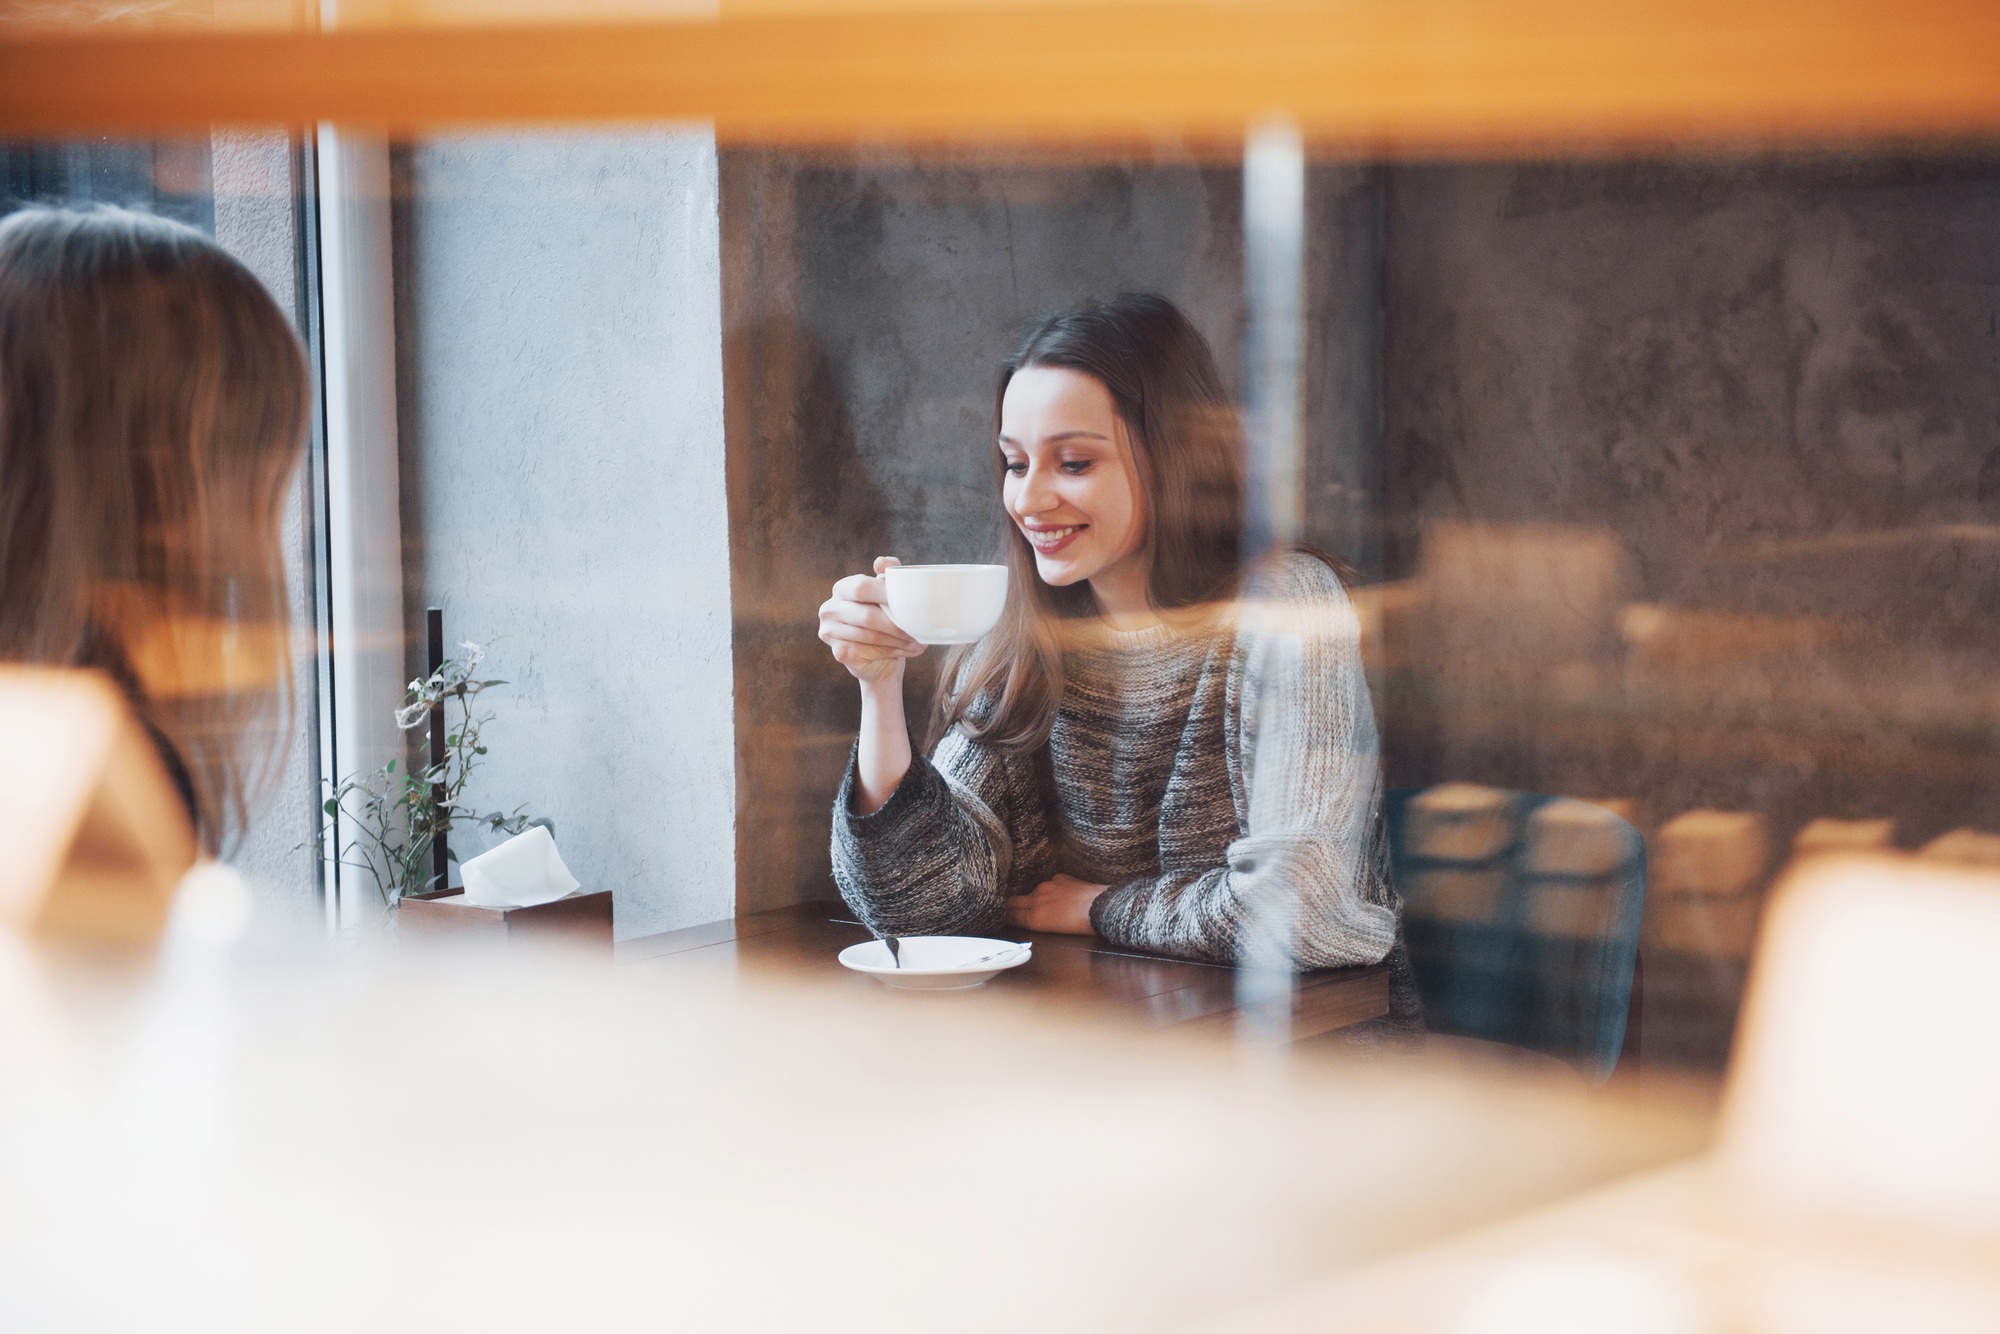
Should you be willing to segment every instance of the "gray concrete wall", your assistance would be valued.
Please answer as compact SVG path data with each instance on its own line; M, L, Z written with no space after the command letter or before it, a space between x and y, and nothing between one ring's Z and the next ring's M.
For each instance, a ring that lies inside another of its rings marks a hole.
M1385 175L1379 167L1309 166L1307 177L1307 322L1304 461L1305 540L1347 561L1360 584L1379 582L1383 568L1382 342Z
M406 559L413 645L423 646L421 608L443 606L448 640L489 644L487 671L512 683L491 693L490 753L472 791L487 808L521 804L554 820L563 857L586 887L613 889L621 938L729 917L735 898L729 539L725 482L715 147L707 131L458 136L419 141L401 159L398 253Z
M1213 343L1226 374L1237 377L1243 321L1240 173L1233 166L1146 160L1096 166L1030 165L970 155L953 159L844 158L727 152L722 168L738 730L740 899L746 908L833 895L827 851L830 804L859 717L856 688L815 637L814 611L836 579L887 553L912 561L988 560L1002 533L991 461L992 397L999 364L1034 317L1087 298L1131 290L1157 291L1179 303ZM1376 564L1380 181L1373 171L1314 170L1311 207L1323 244L1314 247L1308 486L1313 538L1366 567ZM928 679L913 672L912 701L924 698Z
M1407 168L1390 174L1388 411L1399 524L1441 513L1616 523L1632 545L1647 591L1671 597L1700 572L1704 553L1690 535L1721 542L1933 522L1989 522L2000 516L2000 339L1993 330L2000 268L2000 166L1952 162Z
M2000 827L1995 625L2000 595L2000 167L1990 161L1795 159L1724 162L1407 167L1388 173L1384 377L1387 555L1393 575L1419 571L1426 527L1456 521L1569 525L1612 532L1629 557L1630 597L1688 614L1673 653L1638 647L1622 662L1581 663L1566 685L1595 710L1516 711L1509 725L1461 712L1462 730L1389 731L1398 779L1475 778L1589 794L1646 796L1665 811L1692 804L1749 805L1791 822L1814 815L1897 815L1907 842L1959 821Z

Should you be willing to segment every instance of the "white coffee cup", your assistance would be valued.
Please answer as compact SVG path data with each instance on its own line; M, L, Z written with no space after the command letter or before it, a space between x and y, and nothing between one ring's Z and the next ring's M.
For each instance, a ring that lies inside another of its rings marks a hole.
M1008 570L1004 565L938 565L893 566L884 571L889 617L899 628L923 644L936 645L971 643L984 636L997 623L1005 604Z

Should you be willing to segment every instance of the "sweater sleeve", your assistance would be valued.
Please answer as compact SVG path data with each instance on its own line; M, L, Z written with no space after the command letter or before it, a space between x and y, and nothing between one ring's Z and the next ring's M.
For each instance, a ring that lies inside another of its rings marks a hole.
M1259 570L1242 605L1230 669L1229 751L1243 827L1220 866L1167 867L1156 877L1113 886L1092 905L1093 926L1113 943L1185 956L1307 969L1381 962L1396 942L1398 911L1375 844L1380 789L1378 738L1360 652L1358 620L1335 573L1315 558L1294 554Z
M879 935L963 934L994 929L1006 921L1005 900L1051 875L1052 849L1038 768L1031 755L1003 753L973 740L954 726L928 760L918 755L887 803L868 816L854 813L856 770L852 756L833 811L832 857L834 877L844 899L864 924Z

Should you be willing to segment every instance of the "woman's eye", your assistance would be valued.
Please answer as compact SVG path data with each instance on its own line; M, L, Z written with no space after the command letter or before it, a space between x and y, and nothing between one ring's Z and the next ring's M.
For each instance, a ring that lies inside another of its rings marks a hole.
M1083 459L1066 461L1061 465L1063 470L1073 475L1080 475L1088 471L1092 465L1092 460Z
M1010 462L1005 463L1005 471L1014 476L1024 476L1027 470L1027 464L1023 462Z

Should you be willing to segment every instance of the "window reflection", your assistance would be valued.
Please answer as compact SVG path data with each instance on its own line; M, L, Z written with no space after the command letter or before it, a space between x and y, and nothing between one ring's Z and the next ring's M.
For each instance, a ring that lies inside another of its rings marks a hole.
M1993 387L1980 351L1991 324L1971 244L1991 221L1982 159L1774 158L1731 161L1308 166L1302 536L1341 562L1379 735L1391 878L1434 955L1433 1028L1576 1052L1610 1031L1580 997L1578 942L1634 943L1639 1021L1620 1051L1660 1065L1720 1069L1769 884L1794 857L1828 849L1896 848L1963 863L1992 863L2000 822L1990 804ZM420 616L439 606L448 643L484 643L514 682L476 798L483 808L547 811L586 883L615 887L623 939L836 897L827 821L860 721L855 688L811 632L832 583L892 554L914 563L987 561L1005 529L989 467L990 373L1038 316L1124 290L1163 294L1210 345L1230 411L1246 397L1242 171L1233 163L1172 145L1075 159L1003 150L798 150L722 145L698 126L651 130L436 135L395 146L387 268L394 375L366 391L393 401L400 537L401 677L422 674ZM247 259L310 336L317 334L302 160L287 140L233 133L155 143L89 140L4 146L5 199L129 204L192 223ZM291 545L293 605L312 607L305 574L342 581L302 515ZM909 714L922 751L942 653L909 661ZM1444 1000L1461 967L1511 991L1482 1017ZM1513 931L1490 970L1464 962L1474 932ZM1501 1013L1562 1013L1560 1037L1524 1037ZM699 894L651 870L689 854L706 867ZM1636 936L1621 919L1629 886L1644 886ZM315 801L304 768L282 783Z
M1641 830L1649 848L1642 985L1647 1056L1669 1065L1720 1068L1767 886L1795 851L1849 838L1972 858L1983 848L1985 645L1985 374L1973 367L1977 274L1925 238L1976 233L1985 216L1982 163L1811 162L1312 169L1307 531L1352 562L1391 787L1415 792L1466 781L1496 793L1577 797ZM779 429L730 439L744 475L768 478L776 439L814 460L860 457L812 496L853 495L868 538L829 513L811 547L930 550L975 560L984 549L967 449L937 447L978 420L961 329L980 324L986 349L1004 345L1003 308L1017 326L1070 295L1142 285L1171 293L1237 365L1241 251L1232 172L1166 163L1030 168L1001 161L801 158L725 153L725 248L743 256L727 310L768 312L733 336L731 411ZM826 703L754 743L776 812L744 856L764 873L822 885L811 817L845 755L853 708L805 658L775 687L776 647L741 661L739 691L797 710L812 679ZM863 568L775 537L769 504L738 495L731 542L803 614L832 569ZM757 368L799 346L820 349L809 400ZM1508 893L1473 876L1455 889L1500 904ZM1523 823L1495 857L1533 846ZM1522 911L1561 916L1550 890Z
M204 794L206 842L227 848L234 863L282 902L311 904L318 880L309 845L315 829L318 698L315 641L313 469L287 467L282 478L260 480L280 493L245 507L239 494L209 496L211 506L233 515L199 541L148 527L147 544L198 548L232 544L279 562L271 568L214 570L203 587L161 588L158 565L98 572L92 615L115 645L116 669L160 709L182 715L174 754L201 772L201 757L244 750L244 771ZM309 163L286 132L221 128L212 134L147 141L105 137L0 143L0 216L29 207L118 208L187 225L213 239L248 270L309 347L316 345L313 263L305 209ZM148 416L156 433L171 433L175 408L135 387L136 365L92 366L99 387ZM241 350L227 359L240 372L261 354ZM117 543L107 543L93 558L101 566Z
M29 203L107 204L138 208L180 221L211 234L216 230L212 149L209 138L133 142L105 137L64 141L0 141L0 213Z

